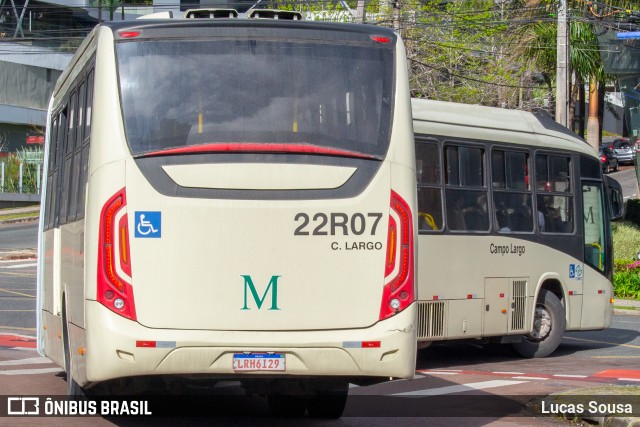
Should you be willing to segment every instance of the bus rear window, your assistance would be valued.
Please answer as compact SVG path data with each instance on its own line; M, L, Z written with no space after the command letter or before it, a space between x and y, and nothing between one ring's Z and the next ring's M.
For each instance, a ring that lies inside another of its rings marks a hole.
M294 42L242 39L190 40L153 40L120 42L116 45L122 106L128 143L134 155L193 145L224 143L255 143L308 144L379 156L385 155L389 142L393 80L393 48L388 46L366 46L357 43L334 44L319 42Z

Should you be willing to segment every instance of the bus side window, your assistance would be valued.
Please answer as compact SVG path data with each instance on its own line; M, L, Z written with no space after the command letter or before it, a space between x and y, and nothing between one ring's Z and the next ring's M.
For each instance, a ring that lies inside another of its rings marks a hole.
M455 231L489 231L489 220L487 194L485 182L484 148L449 144L445 146L446 194L446 205L448 228Z
M440 166L440 151L436 142L432 141L426 141L418 139L415 146L416 156L416 179L418 187L418 226L420 231L437 231L442 230L443 226L442 201L442 196Z
M529 154L521 151L501 150L492 150L492 180L494 208L498 231L503 233L518 232L533 232L532 198L529 173Z
M536 181L538 224L540 231L550 233L574 233L574 198L572 193L570 160L568 156L537 154L536 159Z

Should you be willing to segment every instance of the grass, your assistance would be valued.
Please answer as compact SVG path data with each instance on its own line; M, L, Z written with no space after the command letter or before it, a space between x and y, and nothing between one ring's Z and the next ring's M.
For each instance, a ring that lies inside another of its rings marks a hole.
M35 219L39 217L39 213L38 211L22 213L16 213L8 214L10 213L5 213L4 214L2 210L0 210L0 221L8 221L20 219L31 219L31 218Z
M621 310L635 311L637 309L634 307L629 306L613 305L614 309Z

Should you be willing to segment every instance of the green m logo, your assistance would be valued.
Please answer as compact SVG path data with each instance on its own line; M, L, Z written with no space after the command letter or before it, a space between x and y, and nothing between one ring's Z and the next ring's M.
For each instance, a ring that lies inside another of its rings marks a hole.
M244 279L244 306L240 310L250 310L247 302L248 288L258 309L261 309L262 306L270 290L271 290L271 307L267 310L280 310L277 305L277 297L278 279L282 276L272 276L261 298L252 280L251 276L247 275L241 275Z

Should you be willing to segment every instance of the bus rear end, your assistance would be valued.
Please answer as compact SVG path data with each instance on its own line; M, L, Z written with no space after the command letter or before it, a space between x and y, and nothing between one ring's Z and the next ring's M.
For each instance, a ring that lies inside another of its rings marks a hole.
M291 384L309 394L338 389L346 396L347 383L414 376L416 339L414 326L415 178L408 84L402 42L390 31L374 27L291 22L224 21L112 24L101 30L98 54L95 94L87 230L97 241L87 251L88 261L98 260L86 273L86 385L114 378L148 375L193 375L208 378L239 378L275 394L291 391Z

